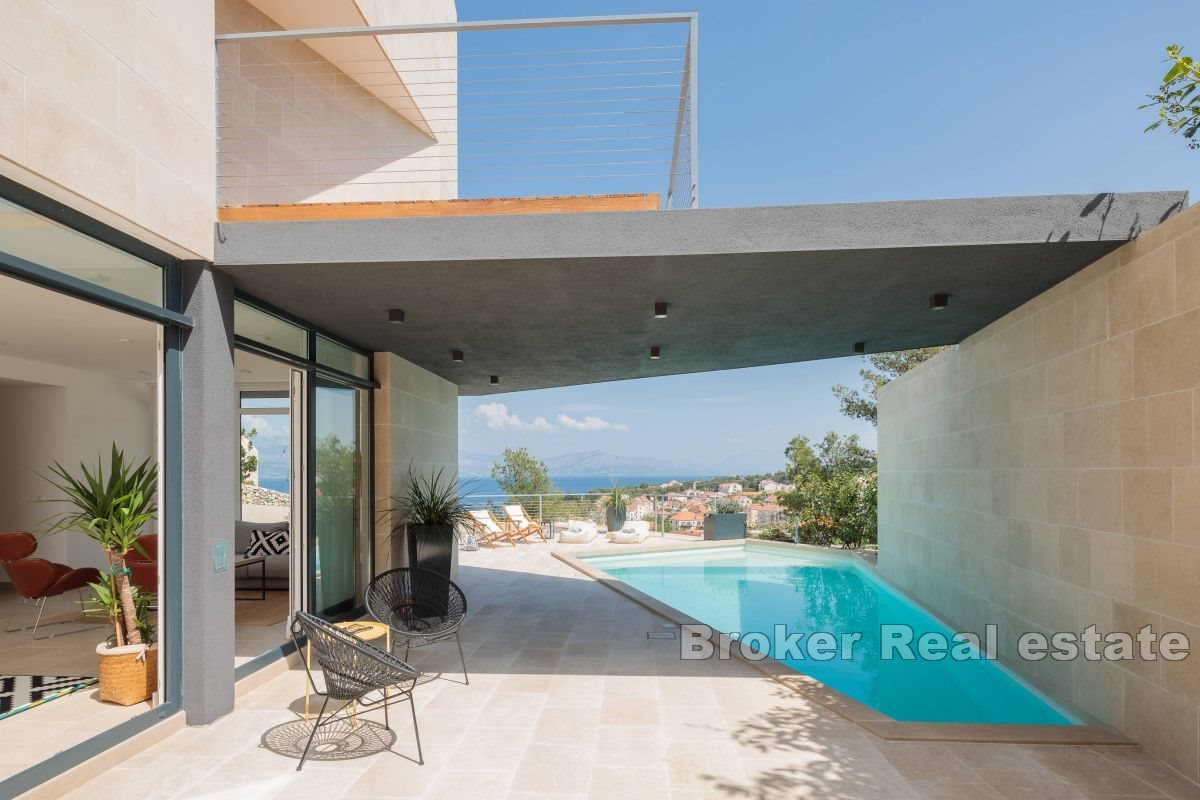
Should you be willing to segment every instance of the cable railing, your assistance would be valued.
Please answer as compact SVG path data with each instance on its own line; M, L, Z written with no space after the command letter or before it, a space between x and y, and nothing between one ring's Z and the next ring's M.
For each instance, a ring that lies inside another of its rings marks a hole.
M682 209L699 206L696 128L697 17L692 14L446 23L224 34L217 37L218 199L221 206L568 197L581 200L576 210Z
M606 524L606 495L590 493L578 494L553 493L549 494L473 494L465 496L464 501L469 509L489 509L501 523L507 521L504 505L522 505L529 518L546 525L546 537L564 528L572 521L590 521L602 527ZM626 509L626 520L649 522L653 535L671 532L670 516L675 512L662 496L644 496L640 501L636 499Z
M590 521L603 528L607 522L607 494L554 492L541 494L466 494L463 502L471 510L488 509L501 524L509 520L504 506L521 505L528 518L545 525L547 538L566 527L572 521ZM632 495L626 509L625 520L648 522L652 534L679 533L700 533L709 506L706 500L676 497L663 494ZM795 523L794 515L778 509L747 506L747 527L756 531L778 525Z

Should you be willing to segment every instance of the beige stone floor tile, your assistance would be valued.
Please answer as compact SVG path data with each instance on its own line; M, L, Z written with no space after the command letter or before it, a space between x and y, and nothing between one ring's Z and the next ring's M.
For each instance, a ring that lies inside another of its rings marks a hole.
M514 774L513 770L469 770L459 768L460 764L443 770L436 780L430 784L425 796L434 800L465 800L469 798L489 798L504 797L508 792L513 780Z
M717 782L745 782L746 776L742 768L742 762L735 748L727 742L668 742L666 761L672 788L698 788L713 787Z
M237 711L205 728L188 728L148 747L138 763L192 758L197 764L172 776L174 796L213 799L276 798L324 800L431 797L531 800L656 797L666 800L794 800L801 797L828 800L996 800L1000 798L1067 800L1165 797L1198 800L1197 787L1137 747L1082 748L885 742L738 661L680 661L676 642L645 638L662 620L550 557L551 547L464 553L462 582L473 607L462 633L472 684L454 683L460 669L455 647L414 653L413 662L446 671L446 678L420 686L414 693L427 763L422 767L402 757L416 755L407 707L393 710L394 752L341 761L310 760L299 774L294 761L259 747L265 731L298 718L304 683L299 670L276 676L239 699ZM7 729L0 721L0 750L62 727L31 718ZM111 771L72 796L89 800L106 797ZM135 765L128 764L114 774L123 781Z
M449 762L463 769L482 770L514 770L532 739L532 733L529 729L511 728L490 728L467 732L452 755Z
M606 696L601 704L599 721L602 726L659 726L661 722L661 709L642 698L634 697L612 697Z
M483 727L525 727L532 729L545 702L545 696L539 693L507 692L497 690L488 699L479 710L476 724Z
M600 710L571 708L554 708L548 707L542 709L533 729L532 740L535 747L540 743L567 743L585 745L592 745L597 737L600 715Z
M604 678L596 675L567 673L553 676L546 686L545 707L589 709L599 709L603 700L602 690Z
M669 782L667 770L662 767L643 766L631 764L624 766L597 766L592 769L589 797L604 800L608 798L621 798L621 800L659 800L669 793Z
M985 784L977 783L960 783L929 781L909 781L909 786L920 800L1002 800L1003 796Z
M646 764L665 764L667 756L666 741L659 730L651 727L642 728L613 726L604 728L597 733L595 747L595 760L597 766L620 766L639 763Z
M1135 796L1156 797L1162 795L1159 791L1116 764L1095 753L1090 748L1066 747L1051 748L1025 748L1031 757L1049 771L1080 790L1084 795L1097 797L1110 796Z
M895 769L907 780L912 781L953 783L957 784L970 783L980 783L980 779L966 763L954 757L950 750L941 744L913 742L909 743L880 741L874 745Z
M605 700L630 698L657 703L659 696L658 678L654 675L628 674L609 674L604 680L603 689Z
M1118 762L1126 772L1143 781L1172 800L1200 800L1200 787L1169 767L1155 760Z
M512 786L513 791L583 793L590 792L590 779L595 755L594 748L555 744L529 747L518 765Z
M441 772L437 767L428 763L422 766L406 762L386 763L386 765L373 764L345 789L346 796L380 798L422 798Z

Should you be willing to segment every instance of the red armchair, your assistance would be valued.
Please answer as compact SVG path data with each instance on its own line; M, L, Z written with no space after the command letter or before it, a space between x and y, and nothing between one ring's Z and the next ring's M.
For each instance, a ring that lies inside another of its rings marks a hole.
M131 582L142 592L148 594L156 594L158 590L158 536L154 534L146 534L138 538L137 542L144 552L135 549L126 556L126 565L130 571Z
M7 574L23 603L34 601L38 608L37 618L33 627L33 638L51 638L47 636L37 637L37 631L48 598L73 590L82 590L88 583L100 581L100 574L97 569L89 567L75 569L43 559L30 557L37 550L37 541L33 534L23 531L13 532L0 532L0 565ZM6 628L7 633L25 628Z

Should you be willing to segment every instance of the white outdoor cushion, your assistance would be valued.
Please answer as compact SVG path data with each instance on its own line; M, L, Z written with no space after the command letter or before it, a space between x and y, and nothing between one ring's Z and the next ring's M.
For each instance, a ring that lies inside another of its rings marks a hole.
M567 529L559 534L559 543L588 543L596 536L596 529L594 524L586 521L571 520L568 525Z
M639 530L628 530L622 529L622 530L611 533L610 538L613 544L636 544L641 543L644 534Z

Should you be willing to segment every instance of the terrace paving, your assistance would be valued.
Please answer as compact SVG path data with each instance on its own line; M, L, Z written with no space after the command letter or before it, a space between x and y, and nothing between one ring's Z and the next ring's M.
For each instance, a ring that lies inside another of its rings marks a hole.
M393 751L336 761L312 755L300 774L295 761L264 746L283 725L295 732L303 709L303 674L298 666L240 697L236 711L207 728L189 728L168 736L137 757L101 775L65 797L92 800L119 786L140 786L154 798L513 798L645 798L684 800L699 798L924 798L1200 798L1200 789L1137 747L1048 746L884 741L739 662L681 662L675 640L647 638L647 633L666 630L660 617L550 557L554 546L537 544L462 554L461 579L472 609L462 632L472 683L459 684L454 645L435 646L413 656L418 667L448 672L415 691L426 765L417 766L410 720L402 706L391 717L396 734ZM379 726L371 721L357 728L366 750ZM589 546L560 546L567 551L619 549L600 542Z

